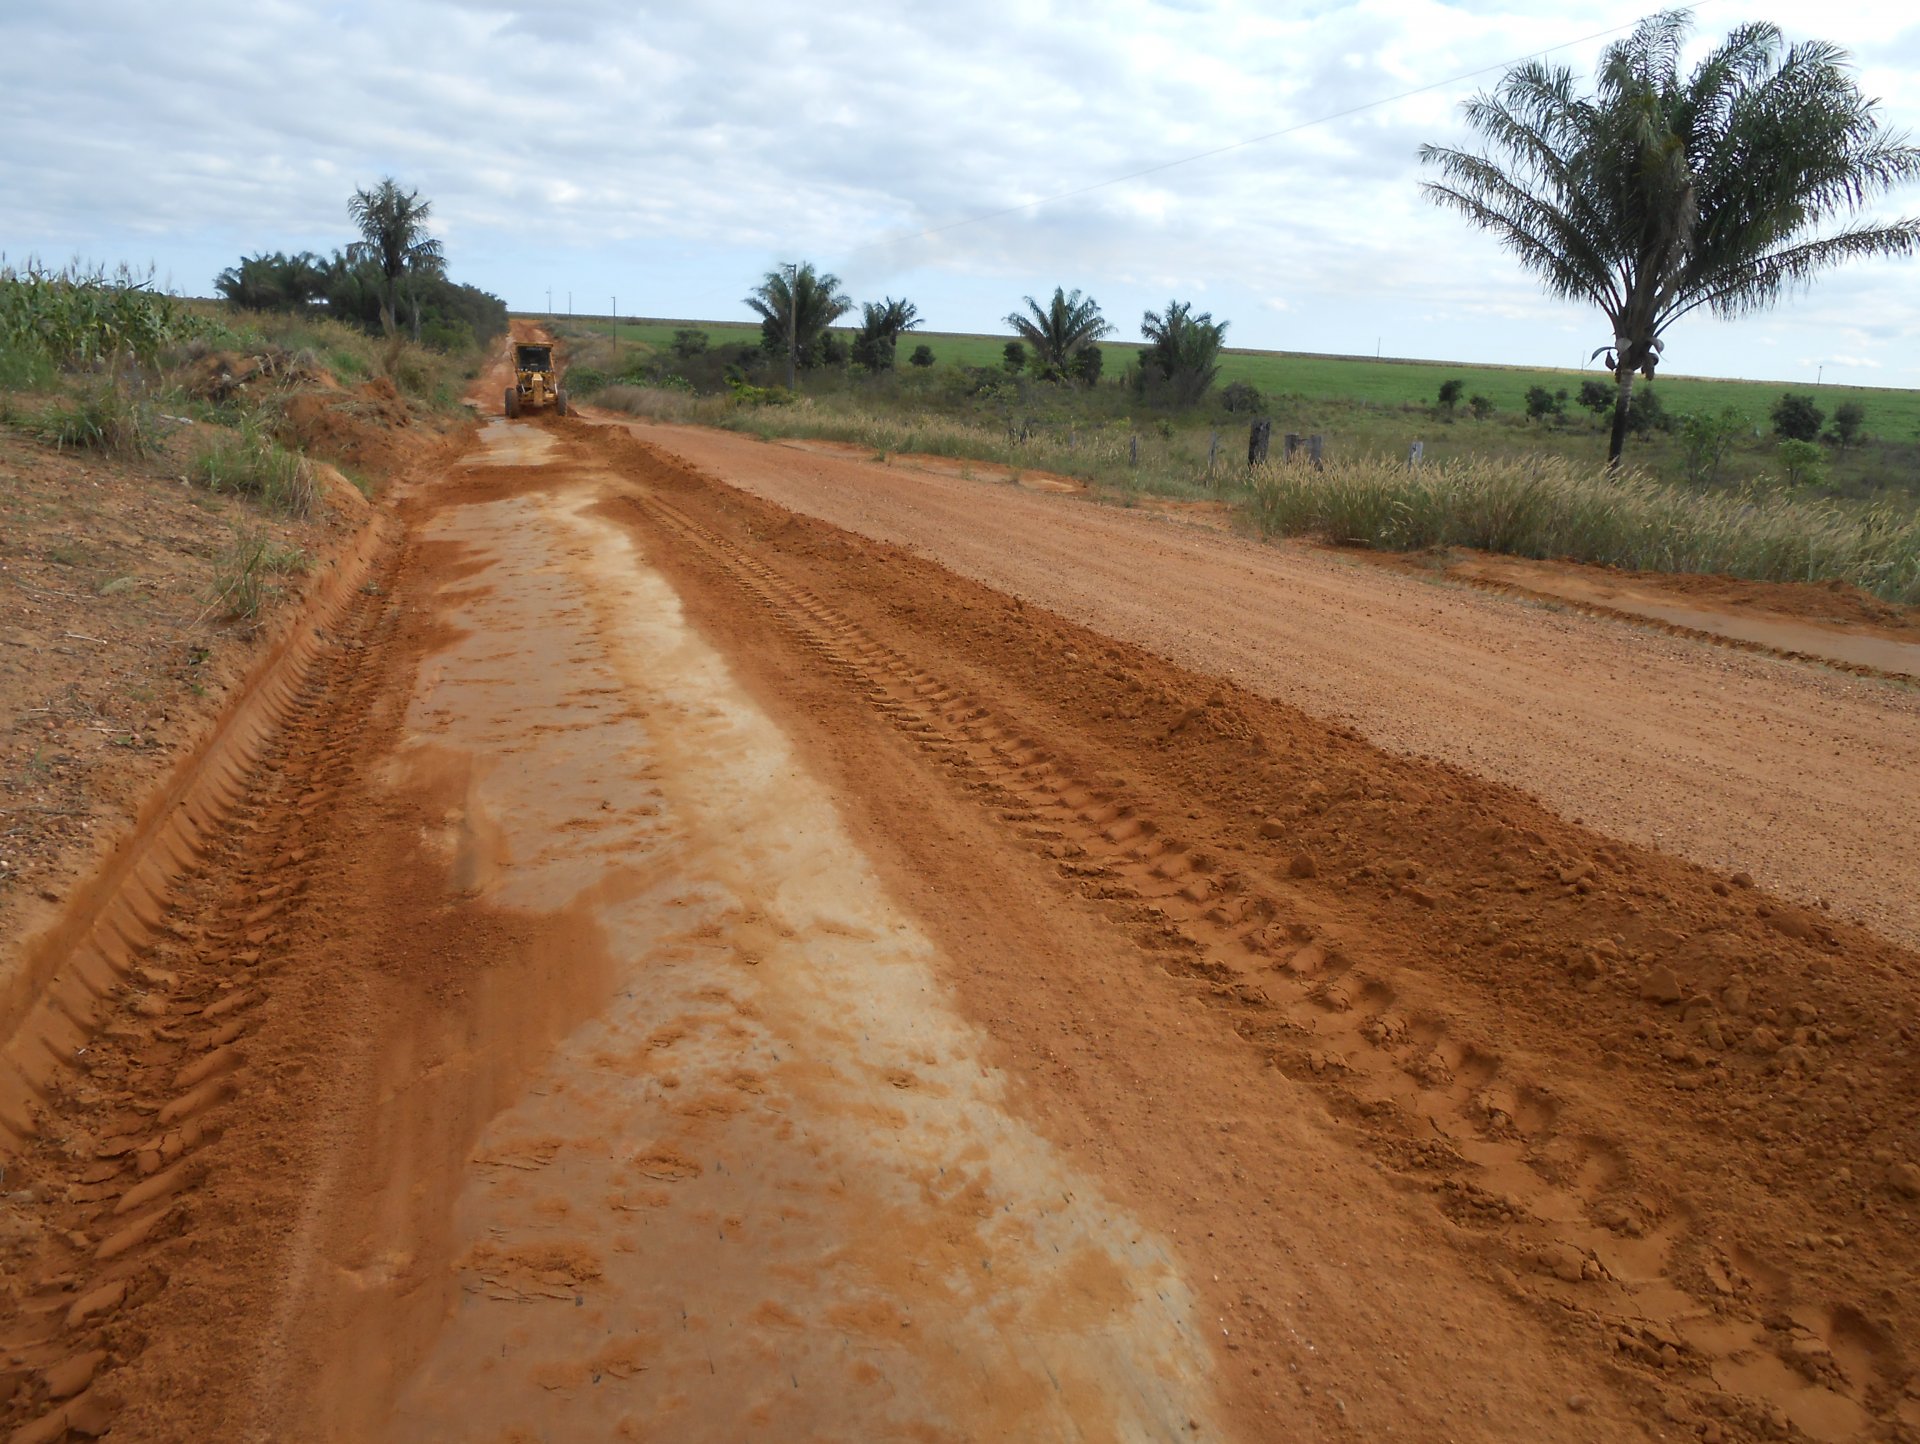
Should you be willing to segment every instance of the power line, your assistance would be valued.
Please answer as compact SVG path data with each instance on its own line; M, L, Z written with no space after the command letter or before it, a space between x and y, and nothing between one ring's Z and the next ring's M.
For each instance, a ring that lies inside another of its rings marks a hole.
M1271 141L1515 66L1529 60L1621 33L1641 23L1636 20L1518 56L1271 131L1043 197L971 216L903 236L874 242L853 249L848 255L909 243L1066 200ZM1715 0L1700 0L1691 8L1698 9Z

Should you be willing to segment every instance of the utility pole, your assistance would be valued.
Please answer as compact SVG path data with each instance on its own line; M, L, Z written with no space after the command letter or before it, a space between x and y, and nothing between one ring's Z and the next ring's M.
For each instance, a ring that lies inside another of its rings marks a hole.
M568 304L568 314L570 321L573 314L573 306L571 293L570 289L567 294Z
M796 368L797 362L797 263L792 263L787 267L789 274L789 286L788 367L787 386L790 393L797 390Z
M610 324L610 329L614 361L617 369L618 339L618 318L617 295L613 295L612 300L612 314Z
M549 285L546 292L548 304L548 312L550 321L553 315L552 289Z

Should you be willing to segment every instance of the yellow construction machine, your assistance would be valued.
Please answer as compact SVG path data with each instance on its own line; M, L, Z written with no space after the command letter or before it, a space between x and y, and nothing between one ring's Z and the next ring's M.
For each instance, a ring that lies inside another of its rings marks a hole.
M523 411L544 409L551 406L557 414L565 416L568 411L568 398L554 365L552 345L544 343L513 344L514 383L505 392L504 415L517 418Z

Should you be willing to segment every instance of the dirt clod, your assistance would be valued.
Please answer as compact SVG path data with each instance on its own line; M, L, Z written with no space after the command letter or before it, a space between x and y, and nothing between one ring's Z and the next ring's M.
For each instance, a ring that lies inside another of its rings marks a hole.
M1684 994L1681 984L1672 968L1663 963L1650 969L1643 978L1640 987L1640 995L1647 1000L1665 1005L1679 1002Z

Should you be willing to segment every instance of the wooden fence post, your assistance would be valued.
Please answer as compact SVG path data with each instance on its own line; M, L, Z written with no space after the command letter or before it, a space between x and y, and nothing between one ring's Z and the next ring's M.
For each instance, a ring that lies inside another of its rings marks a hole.
M1210 431L1210 441L1207 465L1207 476L1210 482L1214 475L1220 436L1217 428Z
M1418 469L1423 463L1424 442L1416 439L1410 445L1407 464L1409 470Z
M1130 437L1130 446L1129 450L1131 466L1137 467L1139 463L1139 436L1133 433Z
M1310 461L1317 470L1323 466L1324 435L1320 434L1314 434L1308 437L1308 452Z
M1253 422L1250 427L1248 451L1248 467L1257 466L1266 463L1271 437L1271 419L1261 418Z
M1283 457L1288 462L1292 462L1301 444L1302 438L1298 433L1285 433L1284 438L1284 444Z

